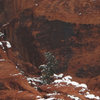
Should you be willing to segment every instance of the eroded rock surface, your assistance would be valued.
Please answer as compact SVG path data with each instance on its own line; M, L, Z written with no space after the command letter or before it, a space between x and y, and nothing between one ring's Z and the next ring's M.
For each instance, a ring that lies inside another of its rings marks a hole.
M0 57L0 100L35 100L38 95L46 99L46 94L55 91L59 91L63 94L60 96L62 100L70 100L70 98L66 97L66 93L70 93L80 97L83 100L88 100L82 96L78 94L77 90L71 87L65 86L62 88L56 88L51 85L48 85L52 89L48 89L48 86L40 86L38 90L34 89L35 88L29 85L26 79L26 77L32 76L30 77L36 76L41 74L38 66L45 63L45 59L43 53L49 51L53 53L59 62L59 66L57 68L56 72L59 73L63 72L65 75L68 74L72 75L77 81L86 83L90 89L95 90L91 92L100 95L100 85L99 87L100 82L99 77L100 79L100 8L100 4L99 0L61 0L49 0L51 1L45 0L7 0L0 0ZM8 48L6 43L11 43L11 47L8 45Z

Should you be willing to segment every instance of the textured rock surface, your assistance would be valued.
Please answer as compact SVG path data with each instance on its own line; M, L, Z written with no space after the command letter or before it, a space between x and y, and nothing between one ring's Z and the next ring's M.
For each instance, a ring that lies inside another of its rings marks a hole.
M0 100L17 100L15 99L22 100L35 100L36 96L40 95L44 97L45 93L56 91L60 91L62 94L62 99L66 99L66 92L74 94L78 96L77 90L69 91L69 88L72 89L71 87L65 89L65 87L59 89L57 88L52 89L52 85L50 90L46 90L48 86L41 86L39 92L29 85L26 80L25 76L32 76L41 74L38 68L39 65L45 63L45 59L44 58L43 53L47 51L53 52L53 53L59 61L59 65L57 69L57 73L63 73L72 75L77 81L87 83L89 88L99 95L100 93L100 66L100 1L98 0L60 0L49 0L51 1L45 0L0 0L0 31L4 33L4 37L0 37L0 42L5 40L10 41L12 46L9 50L4 44L4 50L1 44L0 47L0 60L1 58L0 65ZM22 75L18 74L21 71L23 73ZM86 100L85 98L81 97L82 100ZM68 97L67 100L71 100ZM17 70L16 68L17 65Z
M45 0L41 0L43 1L39 0L38 1L36 0L33 1L35 2L39 5L35 6L37 5L34 5L34 10L35 8L34 13L38 16L45 16L47 19L52 20L59 20L67 22L75 23L80 24L100 24L100 1L98 0L80 0L82 1L78 0L58 0L60 1L54 0L49 0L51 1Z

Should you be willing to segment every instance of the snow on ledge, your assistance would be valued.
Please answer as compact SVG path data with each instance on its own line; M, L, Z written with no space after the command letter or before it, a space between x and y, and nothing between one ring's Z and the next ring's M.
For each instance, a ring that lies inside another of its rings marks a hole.
M1 46L3 50L4 48L3 43L1 41L0 43L0 47Z
M63 76L62 72L61 74L58 75L54 74L54 78L62 78Z
M41 97L42 96L38 96L36 97L37 99L35 100L56 100L56 98L52 97L46 99Z
M86 84L82 83L81 84L77 82L73 81L72 82L72 77L69 75L64 77L61 79L57 79L53 81L55 82L52 82L56 85L54 86L58 86L62 83L66 83L66 85L72 85L76 88L81 88L81 90L79 90L79 94L82 95L81 92L84 93L84 97L88 99L96 100L100 100L100 97L98 96L93 95L95 94L91 94L88 92L85 93L85 91L90 91L87 86ZM78 97L75 97L74 95L69 95L67 96L75 100L82 100ZM58 78L59 75L54 75Z
M59 95L61 94L56 92L54 93L48 93L47 96L52 96Z
M7 47L7 48L11 48L11 45L9 41L1 41L0 43L0 47L1 45L4 50L5 46L4 48L3 43L5 43Z
M86 92L85 97L89 99L93 99L100 100L100 97L98 96L93 95L95 94L91 94L88 92Z
M53 82L56 83L62 83L63 82L67 84L67 85L71 84L69 85L74 85L76 87L81 87L87 89L87 85L82 83L82 84L77 83L79 82L72 81L72 77L70 76L66 76L61 79L58 79Z
M9 41L6 41L6 46L9 48L11 48L11 45Z
M75 97L74 95L66 95L69 97L73 100L82 100L78 97Z
M42 83L42 80L40 80L40 77L32 77L34 78L27 77L28 84L29 83L34 82L38 82Z
M22 73L19 73L15 74L10 74L11 76L15 76L22 75Z
M54 78L55 78L54 82L52 82L52 85L59 87L60 86L65 86L69 85L70 86L71 85L75 88L80 88L79 93L79 95L82 95L86 98L90 100L92 99L93 100L100 100L100 97L98 96L93 95L95 94L90 94L89 91L90 91L87 86L86 84L82 83L81 84L75 81L73 81L71 76L70 75L66 76L65 76L62 74L56 75L58 74L54 74ZM56 100L56 99L55 96L56 95L60 95L60 93L53 92L55 93L49 93L45 95L49 97L46 99L39 96L38 95L36 100ZM35 85L36 87L38 81L39 84L40 83L42 83L41 77L32 77L34 78L27 77L27 81L31 84ZM66 95L69 97L73 100L80 100L82 99L73 95ZM61 100L62 99L57 99L57 100ZM66 84L61 84L64 83Z

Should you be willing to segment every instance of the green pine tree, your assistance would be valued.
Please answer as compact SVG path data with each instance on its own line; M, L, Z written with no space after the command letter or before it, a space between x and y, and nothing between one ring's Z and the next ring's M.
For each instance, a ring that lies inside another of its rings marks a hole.
M43 65L40 65L39 67L41 70L42 76L43 84L50 84L51 83L53 79L53 75L55 72L56 68L58 64L57 60L56 59L52 53L51 52L47 52L43 55L45 55L46 61L47 63Z

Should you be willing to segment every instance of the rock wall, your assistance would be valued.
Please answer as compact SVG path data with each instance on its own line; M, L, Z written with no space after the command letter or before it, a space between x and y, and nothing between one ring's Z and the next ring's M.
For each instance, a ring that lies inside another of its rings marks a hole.
M98 0L66 0L68 1L64 0L49 0L51 1L45 0L35 0L33 1L37 3L38 4L33 6L34 8L34 12L36 16L45 16L47 19L52 20L60 20L66 22L74 23L79 24L100 24L100 1Z
M28 8L32 8L33 4L33 0L0 0L0 25L2 25L8 23L14 18L18 15L18 13L22 12L23 10Z
M35 8L33 10L32 8L24 10L16 17L9 23L3 26L3 28L1 28L1 31L5 33L7 37L6 38L12 43L13 47L16 52L18 59L22 59L25 61L29 62L34 65L37 66L39 66L42 62L43 64L44 59L40 52L43 52L50 51L54 53L60 63L59 64L59 68L58 66L57 72L66 70L68 74L69 73L72 74L72 72L75 76L82 77L92 77L97 76L100 74L98 70L100 65L99 62L99 41L100 37L99 35L100 29L100 25L90 24L75 24L66 22L59 20L51 20L44 16L36 16L34 12L39 7ZM39 1L34 1L34 4L38 4Z
M3 32L5 35L5 41L6 39L9 40L11 42L12 46L13 53L15 53L14 58L12 55L8 54L8 56L14 63L19 65L20 69L29 74L32 73L30 74L34 73L34 69L36 73L37 72L37 68L41 63L42 65L44 61L44 57L40 50L40 48L38 48L36 41L34 37L33 35L32 37L32 33L33 27L32 29L33 21L34 17L33 16L32 9L27 9L25 10L21 13L20 13L18 17L16 17L9 23L3 26L2 25L1 32Z
M32 71L41 64L45 62L43 55L44 52L49 51L54 53L59 62L59 65L57 69L57 72L61 72L68 73L74 76L74 77L87 78L92 78L99 77L100 73L99 71L100 69L100 62L99 64L100 58L100 45L100 33L100 13L99 0L98 1L84 0L75 2L75 0L60 1L52 0L54 1L42 0L28 0L30 1L24 0L0 0L1 4L5 6L0 6L2 10L0 10L0 20L1 26L0 31L4 32L6 37L4 38L7 39L11 42L13 49L14 54L15 52L15 59L13 59L13 57L8 54L9 58L16 63L20 64L20 68L26 72L33 74Z
M99 47L100 43L99 41L100 39L99 31L100 33L100 25L93 25L87 24L89 25L83 24L74 24L63 22L58 20L52 21L45 19L45 17L39 17L35 19L34 23L34 27L33 34L36 39L40 44L40 48L42 48L42 51L50 51L54 53L57 57L60 64L57 72L62 71L62 72L66 70L68 72L66 73L74 74L74 76L83 77L94 77L100 75L99 71L100 65L99 60L100 60L99 56L100 56L99 50L100 46Z

